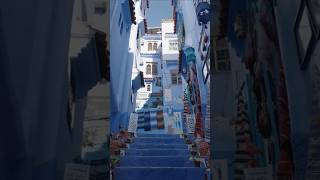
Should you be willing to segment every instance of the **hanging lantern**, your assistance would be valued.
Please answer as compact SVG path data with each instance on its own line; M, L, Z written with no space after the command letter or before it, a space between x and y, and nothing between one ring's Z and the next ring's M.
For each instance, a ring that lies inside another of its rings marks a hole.
M207 51L207 47L204 45L202 50L205 51Z
M234 26L234 32L235 32L237 37L241 39L244 39L246 36L246 24L243 17L239 15L235 17Z
M196 11L199 25L204 24L204 25L208 23L210 20L210 4L207 2L201 2L197 4Z
M205 44L206 43L208 42L208 37L209 36L205 35L203 40Z

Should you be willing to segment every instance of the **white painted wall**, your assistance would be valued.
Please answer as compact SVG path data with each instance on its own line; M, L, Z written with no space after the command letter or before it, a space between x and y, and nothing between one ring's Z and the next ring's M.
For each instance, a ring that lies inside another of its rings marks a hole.
M164 19L166 20L162 20L161 26L162 30L162 41L163 39L162 46L162 59L165 60L174 60L178 59L178 52L179 48L177 45L177 49L175 50L170 49L170 42L175 42L178 44L178 39L176 34L174 34L174 21L171 19Z

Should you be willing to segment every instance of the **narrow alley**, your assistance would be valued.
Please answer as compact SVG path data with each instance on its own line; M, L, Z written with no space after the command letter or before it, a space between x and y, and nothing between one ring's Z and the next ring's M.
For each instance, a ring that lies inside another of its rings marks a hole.
M27 0L0 0L0 121L0 180L319 180L320 173L320 0Z
M111 43L128 42L128 54L111 49L111 75L111 82L121 80L117 87L113 87L114 97L112 104L114 110L111 114L111 156L111 177L117 180L132 180L181 179L191 180L198 179L210 179L209 157L210 127L208 116L207 97L209 84L208 73L203 76L203 68L209 68L209 36L210 32L209 15L209 1L157 1L141 0L129 5L130 11L125 12L116 8L113 13L120 11L119 17L110 18L118 21L111 25L111 35L120 32L119 36L111 36ZM127 12L134 12L133 25L126 25ZM197 57L201 57L202 61L197 61ZM120 58L124 61L112 61ZM157 11L157 7L161 9L162 13ZM202 16L196 15L203 11ZM155 22L156 16L161 16ZM115 8L118 1L114 1ZM187 18L189 23L184 24ZM189 11L194 13L185 13Z

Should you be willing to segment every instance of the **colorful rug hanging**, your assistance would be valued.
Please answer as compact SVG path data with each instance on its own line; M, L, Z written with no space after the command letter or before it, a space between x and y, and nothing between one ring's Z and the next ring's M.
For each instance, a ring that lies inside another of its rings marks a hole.
M194 134L195 130L195 120L194 115L190 114L188 114L186 115L187 129L189 134Z
M145 125L144 120L144 112L139 112L138 115L138 129L144 129L144 123Z
M319 178L320 166L317 165L320 164L320 148L319 144L320 136L320 87L320 65L314 64L312 68L312 116L310 134L309 146L308 159L306 177L306 179L317 179Z
M165 125L163 111L159 111L155 112L141 112L137 113L138 118L137 123L137 129L145 131L148 131L160 129L165 129Z
M291 132L290 121L288 105L288 99L286 89L285 79L283 70L283 66L281 64L280 75L280 82L278 86L277 100L278 104L277 103L278 111L279 122L280 138L280 159L278 163L277 174L278 177L284 178L288 179L293 178L293 158L291 140Z
M164 124L164 120L163 111L160 111L156 113L157 124L157 128L160 129L164 129L165 128Z
M138 114L134 113L131 113L129 122L128 131L129 132L136 133L138 126Z
M186 117L189 111L188 112L188 107L186 105L185 97L183 97L184 108L183 115L182 120L183 118L184 129L184 133L188 132L187 131L187 124Z
M150 131L151 129L151 121L150 112L146 112L144 118L145 123L144 126L144 130L146 131Z
M237 116L235 122L235 133L236 143L235 160L234 179L239 180L243 180L244 178L244 169L245 169L251 166L248 165L255 159L253 157L258 151L255 147L251 142L251 135L249 122L242 92L240 92L238 96L237 112Z
M208 92L207 99L206 110L205 125L205 138L208 142L212 141L210 140L211 138L211 129L210 125L211 115L210 97L210 89Z
M195 137L204 137L204 132L202 124L202 115L201 106L200 93L201 92L197 91L197 108L196 117L195 132Z

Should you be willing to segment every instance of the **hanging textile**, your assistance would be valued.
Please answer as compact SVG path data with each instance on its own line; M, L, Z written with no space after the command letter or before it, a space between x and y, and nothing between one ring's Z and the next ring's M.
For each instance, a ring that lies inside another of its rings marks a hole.
M144 126L144 130L146 131L150 131L151 129L151 121L150 112L145 112L144 117L144 122L145 122Z
M234 179L239 180L243 180L244 178L244 169L248 168L251 161L254 160L253 156L258 153L258 150L254 147L256 146L252 145L251 140L250 127L248 117L245 106L244 99L244 98L241 91L238 97L237 112L237 116L235 122L235 131L236 145L235 158L235 162Z
M164 129L164 120L163 111L159 111L156 113L157 121L157 128L160 129Z
M138 114L135 113L131 113L130 116L129 124L128 128L128 132L136 133L138 124Z
M143 72L139 72L137 76L132 80L132 87L133 93L136 93L140 88L145 86L144 83L144 81Z
M145 125L144 120L144 112L139 112L138 115L138 129L144 129L144 123Z
M206 111L205 126L205 138L209 143L210 141L211 133L211 129L210 124L211 116L210 107L211 109L210 102L210 90L208 91L207 100Z
M319 144L320 130L320 65L313 65L312 68L312 117L310 135L309 145L308 160L307 166L306 179L318 179L319 174L316 172L319 172L320 168L317 164L319 164L320 160L320 148Z
M197 102L197 109L196 116L195 133L195 137L201 136L199 137L204 137L204 132L202 124L202 117L201 104L200 93L198 89L199 89L198 87L196 92Z
M192 131L190 130L189 127L188 119L187 118L190 113L190 110L188 102L186 99L186 93L183 98L184 107L183 120L184 126L184 130L183 128L184 133L188 133Z
M280 158L277 169L277 173L278 177L284 178L288 179L293 177L293 158L291 140L291 132L290 121L288 105L288 99L286 89L285 79L283 70L283 66L281 64L280 75L280 81L278 87L277 99L278 105L277 103L278 111L279 122L280 138Z

